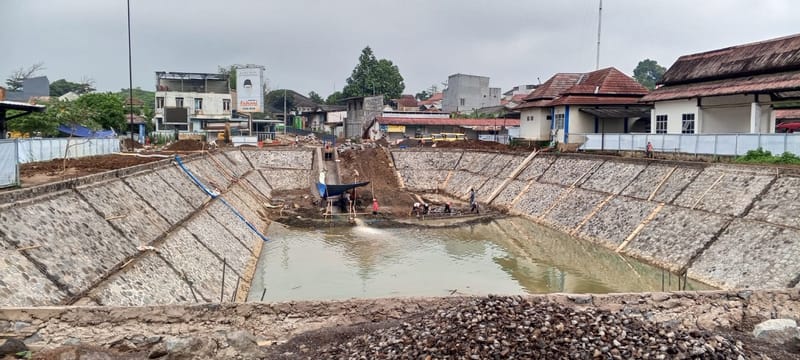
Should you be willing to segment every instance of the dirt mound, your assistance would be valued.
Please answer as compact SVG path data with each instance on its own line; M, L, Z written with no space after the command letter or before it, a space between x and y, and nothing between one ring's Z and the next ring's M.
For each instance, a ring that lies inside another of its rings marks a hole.
M123 148L125 149L129 149L133 148L135 149L139 149L143 148L143 145L136 141L131 141L130 137L123 140Z
M150 157L141 157L111 154L113 155L107 155L67 159L66 162L62 159L56 159L44 162L28 163L20 165L20 177L23 187L32 186L96 173L128 167L160 160L164 158Z
M486 150L509 151L513 151L513 148L507 145L495 142L490 141L472 140L466 140L462 141L441 141L436 143L436 148L456 148L463 149Z
M198 140L189 140L183 139L171 144L165 148L165 150L176 151L193 151L209 149L206 143L202 141Z
M366 208L370 208L373 197L377 199L382 213L389 213L395 215L408 216L414 200L409 193L401 189L390 159L384 148L367 148L363 150L347 150L338 155L341 160L341 178L344 183L360 181L370 181L370 185L357 189L357 196L361 199L361 203L366 204Z

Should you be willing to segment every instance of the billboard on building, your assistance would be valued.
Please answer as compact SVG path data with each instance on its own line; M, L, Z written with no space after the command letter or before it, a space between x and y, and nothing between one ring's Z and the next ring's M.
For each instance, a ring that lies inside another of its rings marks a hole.
M236 86L238 103L237 104L237 111L242 112L263 112L263 68L255 67L236 68Z

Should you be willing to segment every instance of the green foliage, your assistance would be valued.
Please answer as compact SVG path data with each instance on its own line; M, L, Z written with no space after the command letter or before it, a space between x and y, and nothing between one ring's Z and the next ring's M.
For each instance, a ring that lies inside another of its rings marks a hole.
M316 104L324 104L325 102L319 94L314 91L310 91L308 94L308 97Z
M740 163L763 164L800 164L800 157L789 152L785 152L779 156L775 156L769 151L759 148L758 149L749 151L743 156L737 158L734 162Z
M326 98L325 103L329 105L336 105L340 104L341 100L345 98L342 92L338 91L335 91Z
M417 93L415 96L416 99L422 101L429 99L433 94L427 91L428 90L424 90L422 91Z
M139 87L133 88L133 98L141 101L143 105L140 106L134 105L134 112L147 118L152 118L155 113L155 92L144 90ZM125 105L130 93L128 88L124 88L115 94L123 101L126 115L129 111L127 105Z
M229 85L229 89L235 89L236 87L236 66L234 65L230 65L228 66L218 66L218 73L224 75L228 75L229 79L228 83Z
M265 105L274 109L282 111L284 108L284 95L286 99L286 110L289 111L293 109L295 104L293 97L291 93L284 89L280 89L271 91L265 95Z
M61 96L70 92L73 92L77 94L83 94L88 93L95 90L91 81L87 81L82 83L77 83L68 81L64 79L60 79L55 81L50 84L50 96L54 96L56 97Z
M81 125L89 128L96 129L100 128L99 124L94 121L93 110L77 102L61 101L54 99L49 102L45 103L47 109L42 113L34 113L13 119L8 122L8 126L10 130L35 136L53 136L58 135L58 126L62 124L67 125Z
M99 125L102 129L113 129L119 132L124 132L127 128L123 101L116 94L110 93L93 93L83 95L74 102L77 106L87 109L92 121Z
M650 90L654 90L655 86L661 79L666 71L665 67L659 65L655 60L646 59L639 62L637 66L634 70L634 74L633 78L643 86Z
M391 99L399 98L405 88L404 80L399 71L398 67L388 60L384 59L377 60L369 46L363 49L358 62L351 75L346 81L346 85L343 90L344 97L356 97L374 95L380 94L384 95L384 101L387 102Z

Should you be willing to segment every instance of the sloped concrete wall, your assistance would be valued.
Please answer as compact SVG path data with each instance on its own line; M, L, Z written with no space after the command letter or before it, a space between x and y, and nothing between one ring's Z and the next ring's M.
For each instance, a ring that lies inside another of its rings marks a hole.
M800 219L800 178L795 171L774 168L662 161L627 160L615 157L539 154L499 193L490 205L574 235L663 268L723 288L797 287L800 280ZM470 186L479 188L478 199L485 202L490 194L501 186L524 158L518 155L463 151L460 157L449 150L440 162L433 158L430 151L401 150L392 153L398 169L411 190L430 190L410 172L423 174L427 171L447 172L446 194L465 199Z
M245 220L263 232L268 225L262 207L274 190L250 164L247 156L237 150L230 155L221 153L190 156L182 160L197 179L220 196L214 199L204 192L172 160L160 161L157 166L137 167L138 171L119 170L91 176L92 181L79 179L39 188L23 189L3 194L2 199L10 202L0 205L0 293L0 306L34 306L64 304L119 305L123 306L184 303L242 299L249 286L263 239L249 228ZM270 159L269 164L284 168L310 168L310 157L298 152L287 152L274 156L252 152L253 157ZM223 205L222 198L231 206Z

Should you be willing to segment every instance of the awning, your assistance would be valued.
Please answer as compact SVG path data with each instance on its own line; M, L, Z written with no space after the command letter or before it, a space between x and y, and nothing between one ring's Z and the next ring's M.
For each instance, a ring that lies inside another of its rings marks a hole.
M599 118L626 118L645 117L649 117L651 108L647 106L627 106L625 107L602 107L588 108L584 107L580 108L580 111L590 114Z

